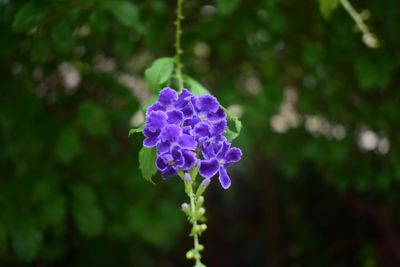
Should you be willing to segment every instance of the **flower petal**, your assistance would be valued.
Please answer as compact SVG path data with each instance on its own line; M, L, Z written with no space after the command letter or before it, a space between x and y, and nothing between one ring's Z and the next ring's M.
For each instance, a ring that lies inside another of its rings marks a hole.
M159 138L157 137L150 137L143 140L143 145L144 147L151 148L157 145L157 143L159 140Z
M165 126L166 120L167 120L167 116L164 112L160 111L151 111L148 115L146 119L146 128L153 132L160 129Z
M196 124L200 122L200 119L196 116L194 116L190 118L184 120L183 124L184 126L188 126L192 127L192 128L196 126Z
M168 123L172 124L176 124L178 125L182 122L183 118L183 113L179 111L175 110L174 110L167 112L168 119Z
M156 166L160 171L164 171L168 166L168 162L165 157L161 156L158 156L156 160Z
M194 164L196 161L196 155L195 153L188 150L182 150L182 153L184 160L183 164L180 166L183 170L187 170L191 168Z
M184 88L183 88L181 93L178 98L177 103L176 101L175 107L179 108L183 108L189 101L191 99L188 99L194 95L188 90Z
M217 158L220 159L224 159L225 156L229 149L230 149L231 143L227 142L229 141L226 141L219 143L217 147L218 147L217 153L215 154L217 154Z
M223 166L222 165L219 169L219 180L221 185L224 189L228 189L229 188L231 184L231 180L229 176L225 167Z
M171 105L178 100L178 95L176 91L168 87L160 91L158 102L162 105L164 106L168 106Z
M174 148L171 153L172 157L173 157L173 161L175 166L181 166L179 165L183 164L184 160L181 150L178 148Z
M166 109L166 108L162 106L157 102L154 103L147 108L146 113L147 115L151 113L153 111L165 111Z
M221 108L219 108L216 112L212 112L208 113L207 118L211 121L216 121L224 119L226 119L226 115L223 109Z
M189 135L185 134L184 134L179 138L178 143L179 144L181 148L185 149L194 150L196 149L197 144L193 137Z
M161 140L165 142L165 141L172 142L176 142L178 139L182 134L182 129L178 126L172 124L170 125L166 125L162 130L160 134Z
M189 118L193 116L194 112L194 108L191 102L189 102L179 110L183 113L184 117L185 118Z
M241 159L242 153L240 149L235 147L234 147L229 149L224 158L226 162L226 163L237 162Z
M219 167L219 165L218 161L214 158L213 158L209 160L202 160L200 164L200 167L199 172L202 176L206 178L210 178L215 175L218 171Z
M175 176L177 175L177 171L172 167L171 166L167 167L164 171L162 171L161 175L162 173L162 178L166 179L166 178L170 177Z
M152 131L148 128L144 128L143 131L143 135L146 137L155 138L153 137L158 137L161 131L158 128L156 131Z
M213 144L208 143L210 144L208 145L204 144L202 151L202 154L205 159L209 159L217 157L216 156L214 149L214 148Z
M194 136L197 138L203 137L210 136L210 128L209 124L204 122L200 122L194 127L193 132Z
M216 136L221 135L223 134L227 126L227 124L226 120L221 120L212 124L212 127L211 132L212 136Z
M170 151L170 146L169 142L159 142L157 145L157 154L162 154L166 153Z
M205 111L210 112L212 113L217 111L219 107L219 104L216 98L210 95L199 96L197 103L197 108L201 111Z

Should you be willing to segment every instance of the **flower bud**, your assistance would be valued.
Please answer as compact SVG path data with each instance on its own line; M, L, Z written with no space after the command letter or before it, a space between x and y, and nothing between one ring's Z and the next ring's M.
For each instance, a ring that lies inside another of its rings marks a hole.
M189 204L185 202L185 204L184 202L181 206L182 211L186 213L189 212L190 208Z
M205 212L205 208L201 207L198 211L198 214L202 216L203 215L204 215L206 211Z
M201 196L204 192L208 186L210 182L210 179L204 179L199 186L196 193L197 196Z
M199 196L197 200L197 202L198 206L202 206L204 202L204 197L203 196Z
M190 182L191 178L190 174L189 173L185 173L184 176L184 181L186 182Z
M194 227L193 225L192 232L194 234L196 234L201 232L201 226L199 225L195 225Z
M206 224L202 224L201 223L200 228L202 232L206 230L207 229L207 225Z
M194 257L195 253L193 250L189 250L186 254L186 258L188 259L192 259Z

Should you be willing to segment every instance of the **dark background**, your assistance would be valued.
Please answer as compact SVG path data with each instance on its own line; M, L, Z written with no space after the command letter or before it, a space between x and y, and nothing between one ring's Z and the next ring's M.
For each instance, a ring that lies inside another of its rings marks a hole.
M233 143L244 151L241 163L231 167L232 187L225 192L215 179L205 195L209 228L201 238L205 245L204 262L209 266L319 266L400 266L399 202L400 162L400 80L400 1L352 0L356 10L369 9L371 16L367 23L380 39L380 49L370 49L364 45L351 17L339 5L328 20L321 15L319 1L259 0L184 1L183 70L204 84L223 104L241 117L244 126L241 136ZM137 156L142 140L140 134L128 139L127 134L130 128L140 123L140 106L149 96L143 77L145 69L159 56L173 56L175 1L81 0L39 0L35 1L1 0L0 5L0 266L161 266L191 266L184 256L192 243L180 204L187 200L178 177L163 181L156 176L156 187L141 178Z

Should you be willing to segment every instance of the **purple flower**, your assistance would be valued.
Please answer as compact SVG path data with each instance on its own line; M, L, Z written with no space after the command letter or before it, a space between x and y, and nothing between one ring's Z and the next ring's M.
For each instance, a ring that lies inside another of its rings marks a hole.
M177 175L177 170L189 170L192 166L196 160L196 156L194 152L184 149L180 149L179 147L175 147L171 149L171 150L157 156L156 163L157 168L161 171L163 179L168 177Z
M203 95L205 96L195 97L194 96L190 98L194 113L192 117L184 120L184 125L191 126L193 129L197 123L204 121L211 123L222 120L226 120L226 114L220 106L216 98L210 95Z
M143 143L144 147L153 147L157 144L158 140L158 136L160 135L161 131L166 124L167 115L164 112L160 111L151 111L147 116L145 124L146 126L143 131L144 136L146 137Z
M173 124L165 126L162 130L159 137L159 141L157 145L157 150L158 154L162 154L175 147L181 148L182 149L195 150L197 146L197 143L192 136L183 133L183 129L180 127Z
M184 88L182 92L179 97L176 91L168 87L160 91L159 97L158 101L154 103L147 109L147 115L154 111L161 111L166 113L167 117L167 122L170 124L174 124L179 125L184 119L189 118L193 115L193 108L190 102L190 98L194 95Z
M230 142L225 141L220 144L216 145L209 144L209 146L203 149L203 155L205 159L201 161L200 166L199 172L202 176L206 178L210 178L218 172L219 174L219 180L223 188L226 189L230 187L231 181L227 173L227 169L230 164L238 161L241 159L242 153L240 149L234 147L232 148Z
M193 131L193 135L196 139L200 143L202 147L207 147L211 144L217 144L227 140L226 139L224 135L223 137L223 133L226 131L227 124L226 120L222 119L213 123L202 121L195 125Z
M183 171L189 176L187 172L194 168L199 168L199 172L208 183L211 177L219 172L219 180L223 188L227 189L231 183L230 179L227 173L227 169L230 164L240 160L242 153L238 148L231 147L231 145L223 135L227 127L226 115L215 97L208 95L197 97L184 88L182 92L179 96L177 92L170 88L166 88L160 91L159 99L149 107L146 113L146 121L143 133L145 137L143 144L146 147L156 147L157 151L156 166L161 172L163 178L177 175L179 171Z

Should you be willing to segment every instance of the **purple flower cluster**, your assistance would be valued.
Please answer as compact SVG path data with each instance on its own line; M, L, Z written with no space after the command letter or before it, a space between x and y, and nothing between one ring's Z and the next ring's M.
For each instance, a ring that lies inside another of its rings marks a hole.
M226 189L230 186L231 181L227 173L227 167L232 163L240 160L242 153L240 149L233 147L223 135L227 126L227 120L225 112L220 106L216 98L210 95L206 95L198 97L194 96L190 91L184 89L179 96L176 91L170 88L166 88L160 91L159 99L147 109L145 127L143 131L145 138L143 145L148 148L157 147L157 153L156 166L161 172L163 178L174 176L180 171L186 172L195 167L199 168L199 172L205 179L209 179L219 172L219 180L223 188Z

